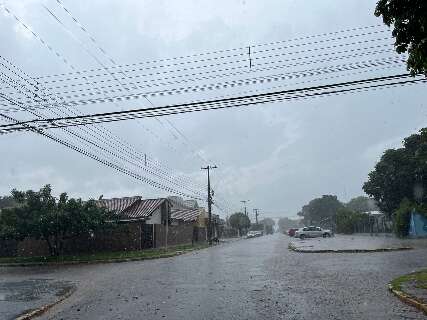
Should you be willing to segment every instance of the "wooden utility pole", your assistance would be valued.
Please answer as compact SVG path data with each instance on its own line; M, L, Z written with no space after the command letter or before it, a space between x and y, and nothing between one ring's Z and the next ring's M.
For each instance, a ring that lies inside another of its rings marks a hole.
M259 209L253 209L253 210L255 214L256 221L256 225L258 225L258 218L259 212L258 214Z
M218 167L215 165L213 166L209 165L205 167L200 168L203 170L207 170L208 188L207 187L208 195L208 199L207 197L208 205L208 226L207 230L208 238L208 243L212 245L212 211L211 213L212 207L212 195L210 183L210 171L211 169L215 169Z
M244 213L247 217L248 214L247 213L246 203L250 201L251 200L241 200L240 203L241 201L244 205Z

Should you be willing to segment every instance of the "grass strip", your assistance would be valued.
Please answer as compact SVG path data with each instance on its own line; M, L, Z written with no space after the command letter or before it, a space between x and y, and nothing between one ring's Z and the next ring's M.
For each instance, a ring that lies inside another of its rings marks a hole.
M413 283L414 287L423 290L427 290L427 268L422 270L405 275L399 277L395 279L389 284L389 288L391 292L397 296L400 300L406 303L415 307L427 315L427 302L423 298L415 296L409 293L403 289L405 283L409 282Z
M115 261L138 260L158 258L172 256L184 252L201 249L208 247L208 244L199 244L195 245L188 244L184 245L171 246L167 249L163 248L149 249L138 251L101 252L90 254L67 255L59 256L48 256L26 257L0 257L0 265L29 264L72 263L79 263L103 261Z

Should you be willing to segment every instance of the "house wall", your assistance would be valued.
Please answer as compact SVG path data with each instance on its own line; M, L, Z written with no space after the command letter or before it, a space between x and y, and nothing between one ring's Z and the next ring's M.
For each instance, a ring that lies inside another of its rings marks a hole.
M63 251L64 254L90 253L106 251L131 251L138 250L143 246L140 230L140 222L133 223L121 224L117 228L97 231L93 236L87 235L78 236L65 241ZM49 255L49 250L46 241L28 238L22 241L0 240L0 256L44 256Z
M86 253L90 253L106 251L132 251L139 250L142 244L141 245L140 223L128 223L119 225L117 228L113 229L101 230L92 235L94 236L88 235L80 236L66 241L64 245L64 254Z
M47 244L46 241L29 238L27 238L22 241L19 241L17 245L17 250L15 254L13 255L20 256L48 256L49 254L49 249Z
M82 253L89 253L115 251L135 251L144 248L143 237L143 225L138 222L120 224L116 229L102 230L96 232L93 236L87 235L76 237L65 242L63 252L65 255ZM45 256L50 255L46 241L28 238L23 241L0 240L0 256ZM168 245L172 246L197 242L202 242L206 241L206 229L196 226L192 223L187 223L179 222L177 226L168 225ZM166 226L159 224L154 224L155 231L154 242L156 248L165 247L165 242Z
M179 222L178 225L168 225L168 246L172 246L184 244L190 244L197 240L199 242L206 241L206 233L205 228L196 227L193 223L189 223ZM166 226L162 225L155 225L155 248L164 247L166 243Z
M0 240L0 257L3 256L15 256L17 252L17 249L18 241L14 240Z
M160 208L157 208L152 214L150 218L146 220L146 223L149 224L161 224L161 212Z

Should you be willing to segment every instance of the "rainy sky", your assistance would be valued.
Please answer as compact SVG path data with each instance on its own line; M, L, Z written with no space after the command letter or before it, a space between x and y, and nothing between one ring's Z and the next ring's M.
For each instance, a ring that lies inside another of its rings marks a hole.
M342 202L363 194L362 185L385 148L399 147L403 138L426 125L426 90L421 85L310 100L281 102L244 109L219 110L171 116L167 117L189 140L179 139L153 119L109 124L111 130L177 172L186 175L199 184L205 184L205 172L199 168L206 165L200 156L219 167L212 172L213 188L237 211L241 206L240 200L249 200L248 209L259 208L265 216L294 216L305 203L324 194L336 194ZM216 1L106 0L79 1L61 0L82 23L111 57L123 64L251 45L381 23L373 14L375 1L362 0L294 1L289 0L251 1ZM43 138L30 133L23 132L0 136L0 194L5 195L12 189L36 189L47 183L52 184L56 194L65 191L74 196L89 198L141 195L148 198L167 195L162 191L156 190ZM70 71L63 63L37 41L11 17L0 11L0 36L1 54L32 75L45 75ZM43 6L59 11L55 0L9 0L3 2L78 68L85 69L96 65L93 60L49 15ZM145 101L135 101L131 107L143 106Z

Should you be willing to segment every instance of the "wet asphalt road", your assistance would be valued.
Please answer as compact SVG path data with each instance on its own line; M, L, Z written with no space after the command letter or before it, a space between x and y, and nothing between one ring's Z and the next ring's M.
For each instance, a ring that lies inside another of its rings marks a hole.
M71 282L77 286L77 291L69 298L44 315L41 319L426 319L423 314L400 302L388 292L386 284L396 276L427 265L427 248L398 252L345 254L311 254L290 252L287 248L289 237L279 234L247 240L243 240L172 258L137 262L52 268L30 268L0 269L1 278L13 281L43 278Z

